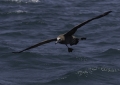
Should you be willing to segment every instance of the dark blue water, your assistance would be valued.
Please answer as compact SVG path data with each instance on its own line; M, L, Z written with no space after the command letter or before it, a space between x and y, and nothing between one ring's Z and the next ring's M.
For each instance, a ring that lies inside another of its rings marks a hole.
M120 85L120 22L120 4L119 0L0 0L0 85ZM87 37L87 40L79 42L77 45L72 47L74 49L72 53L69 53L66 46L58 44L56 46L54 41L50 43L27 51L20 54L14 54L10 52L22 50L27 47L37 43L43 40L57 37L60 34L65 33L71 29L76 25L86 20L103 13L110 10L114 11L107 16L100 19L93 21L79 29L75 34L77 36Z

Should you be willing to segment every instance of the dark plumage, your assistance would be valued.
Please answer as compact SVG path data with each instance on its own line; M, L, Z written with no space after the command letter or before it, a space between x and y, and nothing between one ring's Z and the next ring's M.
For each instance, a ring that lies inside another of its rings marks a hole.
M87 39L83 37L81 38L80 39L74 36L73 35L77 30L79 28L83 26L93 20L101 18L107 15L111 12L113 11L109 11L107 12L106 12L100 15L90 19L82 23L80 23L80 24L76 26L72 29L66 33L64 34L59 35L57 38L50 39L46 40L34 45L22 50L17 52L12 52L15 53L20 53L27 50L34 48L47 43L54 41L56 41L56 45L57 43L64 44L68 47L68 51L68 52L72 52L73 50L74 49L70 48L66 45L70 44L72 46L73 45L77 45L79 41L80 40L85 40Z

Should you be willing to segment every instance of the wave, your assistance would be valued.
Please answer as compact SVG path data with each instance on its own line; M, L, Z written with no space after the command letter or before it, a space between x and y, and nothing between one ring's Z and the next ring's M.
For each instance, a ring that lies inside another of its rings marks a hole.
M16 14L27 14L29 12L22 10L15 10L15 11L3 12L0 13L1 16L4 16Z
M115 49L111 48L102 53L111 53L111 54L115 53L119 54L120 53L120 49Z
M111 48L106 50L102 52L101 52L95 56L97 57L95 58L102 59L102 61L108 60L106 61L110 60L113 60L114 62L114 58L116 61L117 57L119 60L120 53L120 49L115 49Z
M93 80L101 79L101 77L105 79L110 75L114 74L113 75L115 74L113 73L117 73L120 72L120 69L116 68L102 67L94 67L90 68L82 68L81 70L69 72L65 74L59 78L51 81L47 83L49 84L53 85L51 84L61 83L59 82L64 83L62 85L66 83L68 83L66 84L70 83L70 81L75 82L81 82L85 80ZM101 80L97 80L99 81Z
M101 53L103 57L104 56L119 56L120 54L120 49L115 49L111 48Z
M23 3L37 3L41 1L39 0L3 0L5 1L0 1L1 2L10 2Z
M16 10L12 12L8 12L11 13L15 13L19 14L23 13L27 13L27 11L21 10Z

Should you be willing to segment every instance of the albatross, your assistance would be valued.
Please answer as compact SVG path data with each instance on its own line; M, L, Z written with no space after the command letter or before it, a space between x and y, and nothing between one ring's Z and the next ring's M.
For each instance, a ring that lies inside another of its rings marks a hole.
M66 45L68 49L68 52L72 52L73 50L73 48L68 47L68 44L72 46L73 45L77 45L80 40L86 40L86 38L85 37L79 38L78 38L72 35L74 35L74 34L77 30L79 28L92 21L93 20L101 18L107 15L113 11L106 11L108 12L104 12L104 13L92 18L81 23L76 26L69 31L63 34L61 34L56 38L54 38L46 40L43 41L31 46L20 51L14 52L12 53L21 53L27 50L40 46L44 44L50 43L51 42L56 41L55 44L59 43L62 44Z

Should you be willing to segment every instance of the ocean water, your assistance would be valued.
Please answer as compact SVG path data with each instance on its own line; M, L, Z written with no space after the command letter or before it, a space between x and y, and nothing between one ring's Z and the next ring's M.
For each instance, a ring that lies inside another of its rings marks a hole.
M119 0L0 0L0 85L89 85L120 85L120 23L119 25L120 19L120 4ZM81 41L76 45L71 47L74 49L72 53L69 53L66 46L59 44L55 45L55 41L44 45L24 52L19 54L15 54L11 52L22 50L25 48L35 44L43 40L57 37L60 34L65 33L71 29L78 24L93 17L103 13L110 10L113 12L100 19L92 21L79 29L75 34L75 36L80 37L86 37L88 40Z

